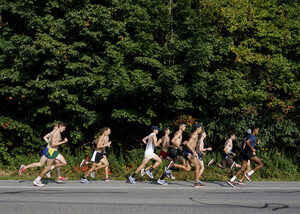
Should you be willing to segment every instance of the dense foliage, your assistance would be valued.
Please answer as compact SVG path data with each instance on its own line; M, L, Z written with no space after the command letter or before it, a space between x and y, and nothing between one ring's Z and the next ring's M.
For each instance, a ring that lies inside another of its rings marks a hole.
M236 132L240 140L244 135L245 130L254 125L260 126L263 145L293 151L293 155L300 157L299 135L300 78L299 67L300 48L299 2L291 0L165 0L107 0L103 1L91 0L0 0L0 99L1 103L0 128L0 160L7 164L13 155L40 151L43 144L42 136L51 130L54 121L65 121L68 125L69 148L73 151L92 140L100 128L109 125L112 129L112 139L116 150L123 146L124 150L140 147L140 139L149 132L148 127L152 124L158 124L162 127L168 126L174 130L179 122L183 121L190 125L196 121L204 125L208 133L207 142L217 150L231 131Z

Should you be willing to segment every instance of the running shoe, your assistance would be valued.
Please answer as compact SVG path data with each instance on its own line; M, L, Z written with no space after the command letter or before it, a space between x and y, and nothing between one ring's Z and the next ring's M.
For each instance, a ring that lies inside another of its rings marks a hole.
M136 179L131 176L128 177L128 178L131 184L136 184L135 180Z
M35 179L33 182L34 185L39 187L43 187L45 185L43 184L42 184L41 180L39 180Z
M46 174L47 178L51 178L51 170L49 170ZM46 168L46 167L45 166L45 168Z
M174 162L172 160L167 167L168 171L174 164Z
M154 179L154 176L152 175L152 171L151 173L148 169L146 172L146 174L152 179Z
M199 178L198 183L199 184L204 186L201 180ZM195 184L195 179L194 182Z
M170 173L170 177L173 181L174 180L176 179L175 175L174 177L172 173Z
M81 178L81 183L86 184L90 183L89 182L87 179L83 178Z
M243 180L239 180L238 183L240 185L245 185L245 182Z
M163 185L167 185L169 184L164 181L165 180L158 179L157 183Z
M213 161L215 160L211 159L208 164L209 167L211 165L215 162Z
M194 184L194 188L202 188L206 186L201 185L199 182Z
M141 173L142 178L144 176L146 172L145 173L145 169L143 169L142 168Z
M233 163L230 168L231 171L235 166L236 168L236 162L233 162Z
M169 168L165 167L165 171L168 178L171 178L171 171L167 169Z
M247 179L250 183L252 182L251 177L252 176L250 176L246 173L244 174Z
M105 182L112 182L114 180L112 179L109 177L108 176L105 180Z
M20 175L25 171L24 167L25 169L25 165L22 164L19 169L18 174Z
M235 187L235 183L230 181L227 182L230 186Z
M81 165L80 163L80 168L85 165L86 165L86 160L82 160Z
M93 172L89 175L93 178L95 178L95 171L92 171Z
M57 181L57 182L61 182L66 181L69 179L65 177L63 177L62 176L58 178Z

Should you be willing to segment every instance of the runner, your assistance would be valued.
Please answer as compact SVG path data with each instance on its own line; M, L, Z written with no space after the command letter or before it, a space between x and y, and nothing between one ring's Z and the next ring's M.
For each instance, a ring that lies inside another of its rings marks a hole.
M61 139L61 133L65 131L66 127L67 126L63 123L60 123L58 128L50 137L50 141L48 150L46 154L47 160L47 166L34 181L34 185L39 186L44 186L44 184L42 184L41 179L47 172L54 168L57 168L68 165L67 164L67 162L66 162L64 157L57 151L58 146L62 145L63 144L68 142L67 138L65 138L62 142ZM59 161L53 166L52 164L54 160L55 160Z
M114 181L108 177L108 165L109 165L108 161L106 157L106 153L105 149L106 147L110 147L111 143L111 141L109 141L109 136L111 132L110 128L106 127L105 127L101 129L100 129L98 138L96 141L96 146L95 150L91 159L92 165L92 166L87 172L84 177L81 178L81 182L85 184L89 183L89 180L88 182L87 178L93 171L96 171L102 168L105 168L106 177L105 182L109 182ZM101 163L101 165L97 165L100 163Z
M186 161L182 155L183 147L180 145L185 144L186 144L186 142L182 143L182 134L186 129L186 125L184 124L180 124L179 129L174 135L171 141L172 144L168 147L170 147L168 153L169 153L169 157L171 160L168 166L168 167L165 168L165 171L162 176L158 179L157 183L164 185L168 184L163 180L167 175L170 179L171 177L171 172L176 168L182 169L186 171L190 171L191 167L191 166L188 161ZM175 161L178 161L183 164L182 165L176 164Z
M184 156L192 163L195 168L195 182L194 187L197 188L202 187L202 186L199 182L200 164L199 160L197 159L202 157L198 157L197 149L197 145L199 138L199 134L201 133L202 129L200 124L196 124L193 129L193 131L191 135L187 144L187 148L184 152ZM203 161L202 162L203 164Z
M252 134L247 137L245 148L242 154L242 159L243 159L242 163L242 167L235 176L232 177L227 183L233 187L235 187L234 183L236 178L243 172L245 171L247 165L247 161L249 160L253 161L259 165L249 172L244 174L246 178L247 178L249 182L253 182L251 180L251 176L256 172L263 167L263 164L261 160L256 156L255 149L256 141L256 137L259 131L259 128L256 128L252 129Z
M200 187L203 186L202 181L201 183L200 177L201 177L203 173L205 168L203 159L201 158L206 154L203 152L208 151L212 151L212 148L210 147L204 148L204 141L206 137L207 136L205 132L203 131L200 138L198 143L197 146L197 151L196 149L198 156L198 160L200 168L199 171L199 183L198 181L199 185L196 187Z
M151 129L153 132L149 135L142 139L144 140L142 140L146 145L146 149L144 154L144 158L141 165L139 166L133 174L129 176L129 179L130 183L135 184L135 177L145 166L151 159L155 160L156 162L153 167L150 168L146 173L152 180L153 178L152 171L162 163L162 161L154 152L155 147L159 146L158 145L156 134L157 135L159 131L159 128L156 126L152 126ZM147 139L147 143L146 141Z
M233 162L233 157L237 156L236 155L236 154L232 152L233 144L233 140L235 139L235 135L233 132L231 135L230 133L230 138L226 140L223 151L222 156L222 164L218 163L215 163L213 159L208 163L208 166L215 164L215 165L223 170L225 170L228 164L230 167L231 176L235 175L234 174L234 168L236 167L241 168L241 166L234 161Z
M166 160L166 159L170 161L168 150L170 147L170 139L169 134L170 136L170 132L169 128L165 128L164 131L164 136L160 139L158 140L158 144L161 148L159 155L160 158ZM146 168L147 169L142 169L141 172L141 176L144 176L147 171L153 167L153 165L151 165ZM172 179L176 179L171 173L170 174L170 178Z
M22 164L19 170L18 174L21 175L22 175L23 172L27 170L26 169L37 167L42 167L45 163L47 159L46 155L47 153L50 141L50 137L58 128L58 124L56 123L54 123L52 131L46 135L45 135L43 139L46 141L47 145L48 146L43 149L42 155L39 162L34 163L27 165Z

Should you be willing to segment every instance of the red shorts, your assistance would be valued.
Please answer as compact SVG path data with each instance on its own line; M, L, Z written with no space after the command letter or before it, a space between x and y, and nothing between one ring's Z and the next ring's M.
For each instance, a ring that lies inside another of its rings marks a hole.
M164 159L166 159L167 158L169 153L167 152L163 152L165 151L161 150L159 156L163 158Z

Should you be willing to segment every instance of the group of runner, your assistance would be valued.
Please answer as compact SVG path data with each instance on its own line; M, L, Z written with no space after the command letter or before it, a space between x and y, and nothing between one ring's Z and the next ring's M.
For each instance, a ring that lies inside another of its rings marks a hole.
M157 126L151 126L151 133L141 140L146 146L142 163L128 178L131 184L136 184L136 175L140 173L142 177L146 174L152 179L154 179L153 170L163 163L162 159L169 161L168 166L164 167L164 172L157 181L158 184L164 185L168 185L164 178L176 179L171 172L176 169L190 171L194 166L195 170L194 188L199 188L204 186L200 179L205 169L202 157L206 154L205 151L212 151L211 147L205 147L204 142L206 135L200 124L196 124L193 128L188 140L183 142L183 134L186 129L186 124L180 124L172 139L170 137L170 132L169 128L164 129L164 136L158 140L157 135L160 130ZM225 142L222 154L222 164L216 163L213 159L209 161L208 166L215 165L224 170L229 165L232 178L227 183L234 188L236 183L243 184L244 177L251 183L251 175L263 167L262 161L256 156L255 149L256 144L260 143L259 139L256 143L256 136L259 130L258 127L248 131L248 136L245 137L241 145L241 155L242 165L237 164L233 159L236 155L232 150L235 137L234 133L230 134L229 139ZM58 146L68 142L66 137L63 141L60 134L67 128L63 122L59 124L54 124L53 131L44 136L47 145L44 149L39 163L33 163L26 166L22 164L19 170L19 176L27 169L35 167L42 167L47 162L46 167L33 182L35 186L44 186L41 181L43 176L51 177L51 171L56 167L58 177L57 182L66 181L68 178L60 176L60 167L66 166L65 158L58 152ZM109 141L109 136L111 132L110 128L105 127L99 130L99 136L94 142L94 149L92 157L90 161L82 160L80 167L90 164L92 165L81 179L81 183L88 184L88 176L94 177L97 170L105 168L105 182L110 182L114 181L108 176L109 168L109 163L106 154L106 148L111 147L111 141ZM250 167L250 160L258 164L252 171ZM160 147L161 149L158 155L154 152L156 147ZM151 160L156 161L146 168L147 164ZM237 183L236 180L242 173L243 176ZM235 175L234 168L241 168Z

